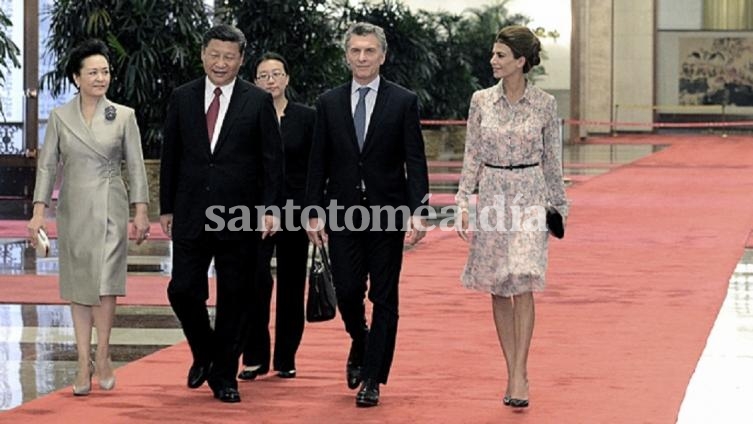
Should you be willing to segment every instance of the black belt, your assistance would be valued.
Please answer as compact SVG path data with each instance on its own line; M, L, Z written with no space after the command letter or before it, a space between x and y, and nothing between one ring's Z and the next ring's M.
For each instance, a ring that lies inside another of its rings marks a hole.
M512 170L517 169L522 169L527 168L534 167L539 165L538 161L537 163L526 164L512 165L495 165L487 163L484 164L486 167L498 169Z

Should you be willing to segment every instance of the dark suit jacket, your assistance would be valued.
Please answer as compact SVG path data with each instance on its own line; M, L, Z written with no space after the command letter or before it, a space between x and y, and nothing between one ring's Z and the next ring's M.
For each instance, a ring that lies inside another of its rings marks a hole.
M227 221L240 215L240 211L230 216L227 210L235 206L247 206L252 213L251 229L257 229L256 205L282 205L282 184L283 180L282 145L274 107L270 94L238 78L213 153L208 139L204 106L205 76L177 88L170 99L164 131L160 178L160 202L161 214L173 213L173 239L197 239L202 233L206 224L217 226L206 218L206 209L210 206L219 205L225 208L225 214L216 213ZM216 234L222 239L247 239L259 232L228 231L227 227Z
M316 114L314 109L299 103L289 102L280 123L281 136L284 148L285 182L283 192L284 198L293 200L294 205L303 206L311 142L313 135Z
M317 114L309 166L306 195L306 205L326 207L332 199L345 208L361 204L361 181L365 183L367 200L371 206L407 206L412 214L423 202L428 190L428 178L423 139L420 126L417 96L412 92L381 77L376 102L371 116L363 149L359 152L353 121L351 105L351 81L325 93L318 100L316 106ZM338 225L343 225L344 210L337 215Z

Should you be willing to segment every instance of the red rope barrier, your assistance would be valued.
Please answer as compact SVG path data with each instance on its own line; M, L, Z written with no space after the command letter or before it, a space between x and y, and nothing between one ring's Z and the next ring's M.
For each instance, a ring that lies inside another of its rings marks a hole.
M743 126L753 126L753 121L739 121L717 122L690 122L686 123L674 122L651 122L647 123L633 122L597 121L577 120L572 120L568 119L563 121L567 124L580 125L605 126L622 126L645 127L650 126L660 128L697 128L720 127Z
M639 122L594 121L565 119L563 123L574 125L606 126L613 127L641 127L668 128L698 128L721 127L753 127L753 121L739 121L717 122L690 122L686 123L676 122L649 122L645 123ZM422 126L466 126L466 120L421 120Z
M421 124L425 126L466 126L466 120L421 120Z

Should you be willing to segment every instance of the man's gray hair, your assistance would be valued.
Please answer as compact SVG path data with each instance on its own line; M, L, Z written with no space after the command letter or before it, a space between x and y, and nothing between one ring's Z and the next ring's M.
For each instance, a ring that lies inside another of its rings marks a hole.
M345 34L343 43L345 51L347 52L350 40L353 35L362 36L366 36L372 34L376 36L381 46L383 53L386 53L388 47L385 33L382 27L366 22L358 22L351 25Z

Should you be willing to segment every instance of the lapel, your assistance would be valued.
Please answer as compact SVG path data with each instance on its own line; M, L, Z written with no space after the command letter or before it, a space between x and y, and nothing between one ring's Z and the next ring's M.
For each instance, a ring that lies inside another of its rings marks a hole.
M206 122L206 112L204 109L205 97L206 77L202 77L193 87L193 91L191 101L189 102L191 109L189 112L189 120L193 120L199 127L197 130L199 134L203 134L203 136L198 136L197 139L204 145L203 150L207 157L211 155L211 147L210 142L208 139L208 132Z
M355 129L352 111L353 111L353 106L351 103L351 82L349 82L340 87L339 100L340 107L346 112L342 116L347 117L343 126L348 134L348 137L355 152L359 153L358 141L355 133Z
M367 154L374 142L371 141L374 137L375 132L379 126L385 115L386 107L389 101L390 91L390 83L382 77L380 82L375 105L371 116L362 152L362 155Z
M217 155L217 154L226 140L229 132L235 122L240 115L248 99L246 93L250 90L248 83L247 83L239 78L237 78L234 86L229 105L220 129L220 132L217 143L214 150L213 155Z
M108 157L107 152L97 141L93 128L100 124L99 120L104 120L104 108L112 104L105 97L101 98L97 104L92 121L92 129L86 124L80 106L80 95L76 95L73 99L64 105L59 110L59 116L64 126L84 145L97 154L106 158Z

